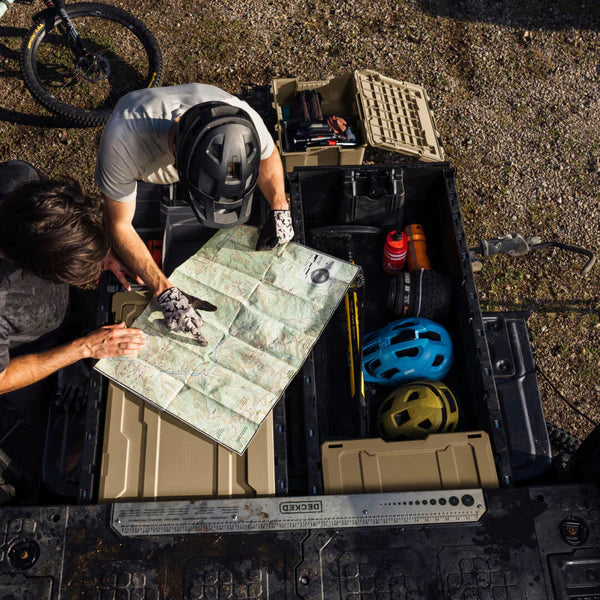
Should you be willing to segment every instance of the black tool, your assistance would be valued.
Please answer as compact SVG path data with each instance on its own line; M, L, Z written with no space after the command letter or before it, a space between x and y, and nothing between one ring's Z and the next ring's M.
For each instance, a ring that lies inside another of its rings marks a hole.
M311 134L304 137L293 137L293 144L304 144L308 145L312 144L316 144L324 142L336 141L337 137L331 134Z

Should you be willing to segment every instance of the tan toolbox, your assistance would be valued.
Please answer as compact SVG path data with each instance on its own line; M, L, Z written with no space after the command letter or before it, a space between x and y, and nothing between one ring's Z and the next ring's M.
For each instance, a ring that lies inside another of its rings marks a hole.
M387 442L379 438L324 443L321 448L324 489L326 494L345 494L478 488L498 488L496 468L488 435L482 431L442 434L433 434L424 440Z
M277 143L283 159L285 170L289 172L298 166L360 165L367 145L399 153L425 161L444 161L443 145L437 129L428 94L422 86L389 78L370 70L358 70L351 73L316 81L302 81L298 78L276 79L272 81L273 106L276 112L276 125ZM336 146L310 147L300 152L286 151L284 142L283 107L291 107L296 92L310 89L318 91L321 96L321 108L324 116L337 115L353 118L357 143L356 147L340 147Z
M240 496L273 495L275 491L273 423L271 414L265 419L244 455L240 456L226 449L180 421L111 382L108 391L99 492L99 501L193 497ZM144 309L151 297L149 291L137 292L120 292L113 295L111 308L116 322L124 321L129 327Z

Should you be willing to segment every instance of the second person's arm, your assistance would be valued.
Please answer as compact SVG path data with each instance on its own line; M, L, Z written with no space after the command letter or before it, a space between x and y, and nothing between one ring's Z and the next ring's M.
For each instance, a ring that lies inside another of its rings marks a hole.
M118 202L103 195L104 203L105 226L112 249L122 261L131 274L139 276L154 296L158 296L172 286L164 274L153 259L148 249L134 228L132 223L135 210L135 202Z

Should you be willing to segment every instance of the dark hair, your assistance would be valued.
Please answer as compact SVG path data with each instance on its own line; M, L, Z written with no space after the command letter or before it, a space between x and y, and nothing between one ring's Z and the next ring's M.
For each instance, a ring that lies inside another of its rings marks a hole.
M64 176L60 179L33 181L19 185L4 197L0 203L0 248L5 257L24 269L42 278L55 282L82 285L95 281L102 272L104 260L108 252L108 245L104 234L100 203L84 194L78 181Z

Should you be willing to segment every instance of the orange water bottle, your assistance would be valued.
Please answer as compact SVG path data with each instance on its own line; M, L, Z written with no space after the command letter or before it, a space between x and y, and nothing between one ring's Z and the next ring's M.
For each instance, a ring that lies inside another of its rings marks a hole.
M407 253L408 242L407 237L403 232L394 230L387 234L384 247L382 267L385 272L390 275L394 275L398 273L403 269Z
M426 237L423 227L419 224L412 224L405 227L404 232L408 240L407 259L409 271L414 271L422 269L427 270L431 270L431 265L427 253Z

